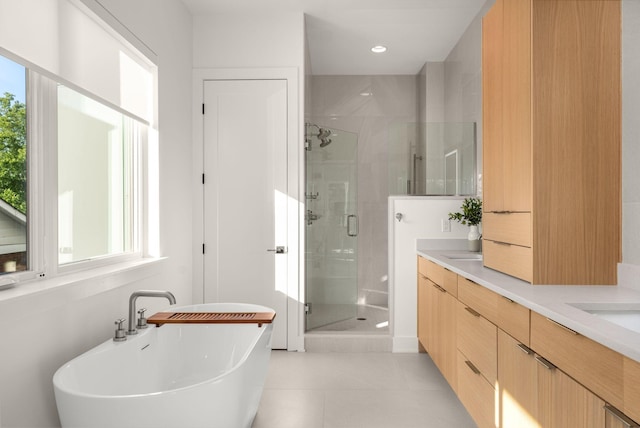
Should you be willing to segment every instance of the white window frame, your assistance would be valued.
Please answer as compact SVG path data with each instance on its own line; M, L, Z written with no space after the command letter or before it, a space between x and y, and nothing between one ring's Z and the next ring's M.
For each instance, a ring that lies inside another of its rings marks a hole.
M10 284L20 284L36 279L53 278L64 275L132 262L150 258L149 249L149 206L147 202L149 161L149 123L75 87L67 82L60 82L27 67L27 94L26 98L27 114L27 248L28 270L0 275L0 286ZM138 146L135 154L134 185L133 242L133 251L121 254L107 255L63 264L59 264L58 250L58 198L57 113L58 109L57 92L59 82L145 125L140 132Z

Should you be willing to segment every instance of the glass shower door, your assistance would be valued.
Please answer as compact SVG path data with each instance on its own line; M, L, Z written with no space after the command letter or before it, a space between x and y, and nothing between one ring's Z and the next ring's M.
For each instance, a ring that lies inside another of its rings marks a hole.
M306 249L306 330L321 329L340 330L340 321L352 319L357 316L357 294L358 266L357 259L358 239L357 196L357 134L329 128L310 125L307 129L306 162ZM318 134L325 137L320 141ZM329 137L324 136L330 131Z

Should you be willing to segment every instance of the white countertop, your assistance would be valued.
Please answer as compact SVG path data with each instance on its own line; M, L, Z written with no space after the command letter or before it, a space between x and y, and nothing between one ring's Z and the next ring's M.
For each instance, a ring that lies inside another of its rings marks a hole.
M485 267L481 260L462 260L449 258L445 256L455 252L434 250L417 250L418 254L445 267L450 270L565 326L640 363L640 334L570 305L571 304L594 304L603 305L607 303L631 305L640 304L640 291L620 286L577 286L555 285L534 285Z

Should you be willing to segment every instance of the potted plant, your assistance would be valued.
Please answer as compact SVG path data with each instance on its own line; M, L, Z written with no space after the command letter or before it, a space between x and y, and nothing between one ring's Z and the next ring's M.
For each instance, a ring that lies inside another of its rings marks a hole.
M455 220L464 225L469 225L468 244L469 251L479 252L481 248L481 236L478 229L478 226L482 218L482 201L478 198L470 197L472 198L465 198L461 206L462 212L449 213L449 220Z

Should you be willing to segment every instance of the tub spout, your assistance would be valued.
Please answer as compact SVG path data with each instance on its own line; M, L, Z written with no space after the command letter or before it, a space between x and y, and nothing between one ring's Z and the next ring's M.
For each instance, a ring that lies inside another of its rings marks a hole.
M172 306L173 305L176 304L176 300L174 296L171 292L167 291L153 290L140 290L131 294L129 301L129 314L127 335L134 335L138 333L135 326L136 308L136 301L138 297L160 297L167 298Z

